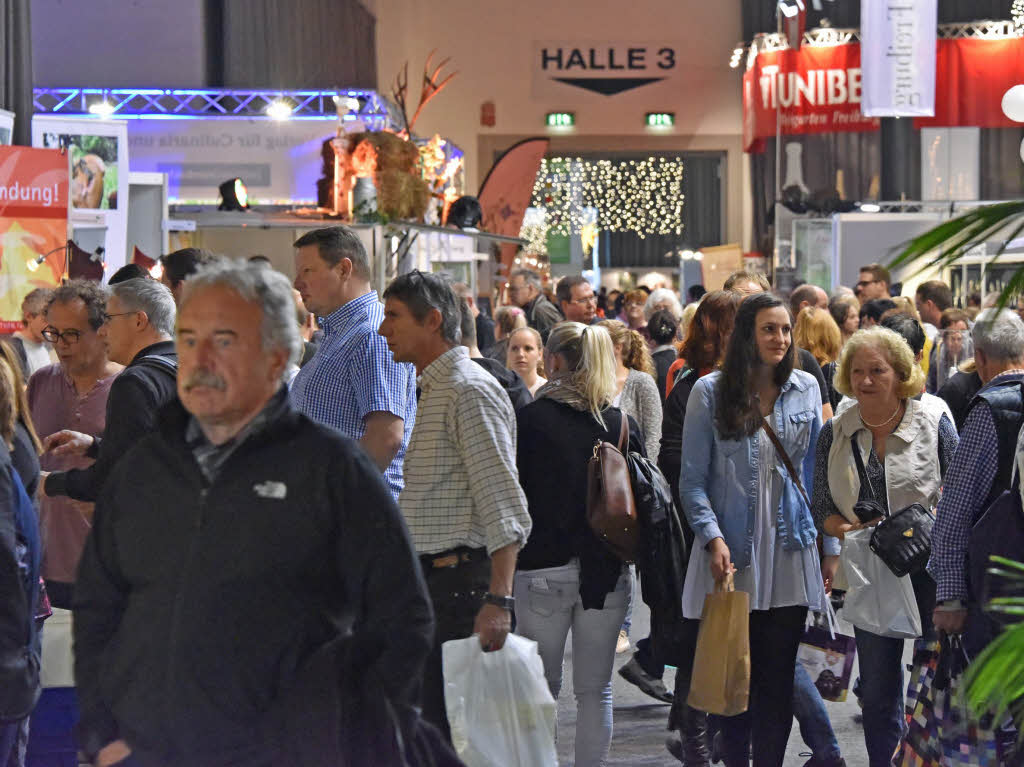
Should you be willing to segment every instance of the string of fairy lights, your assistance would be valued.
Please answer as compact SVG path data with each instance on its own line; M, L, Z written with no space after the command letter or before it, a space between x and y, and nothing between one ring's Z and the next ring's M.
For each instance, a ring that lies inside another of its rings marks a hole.
M1015 29L1019 32L1024 32L1024 0L1013 0L1011 7L1011 16Z
M683 163L681 158L654 157L638 160L590 160L577 157L552 157L543 160L534 185L531 207L544 210L543 223L533 222L524 227L523 236L532 241L546 238L547 234L577 235L589 224L593 224L592 211L597 211L597 228L602 231L633 232L642 238L650 234L680 235L683 228L682 214L684 198L682 191Z

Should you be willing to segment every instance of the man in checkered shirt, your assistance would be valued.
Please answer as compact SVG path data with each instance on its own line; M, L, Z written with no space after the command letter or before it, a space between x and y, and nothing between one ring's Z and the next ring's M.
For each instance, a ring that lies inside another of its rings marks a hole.
M343 225L311 231L295 241L296 287L307 310L317 315L324 336L313 358L300 369L291 386L291 399L297 410L359 442L381 470L395 499L403 487L403 460L416 413L415 374L412 365L393 362L383 339L376 332L383 318L383 306L370 284L371 272L366 250L356 233Z
M397 278L385 291L384 320L379 330L397 362L413 362L419 375L420 397L413 431L405 461L405 487L398 501L421 563L436 617L436 642L423 674L423 716L448 733L441 662L441 643L477 634L484 650L500 650L511 627L512 583L516 558L532 527L526 499L520 486L516 464L516 420L510 400L497 380L469 357L468 350L460 344L460 302L448 281L442 276L415 271Z
M975 618L968 622L968 611L980 613L977 590L981 584L968 584L966 556L972 527L991 503L1010 485L1018 434L1024 424L1024 322L1011 310L987 309L978 315L972 333L977 369L984 385L971 403L937 508L928 570L937 583L936 606L933 618L936 629L951 633L967 632L967 646L976 651L981 649L972 636Z

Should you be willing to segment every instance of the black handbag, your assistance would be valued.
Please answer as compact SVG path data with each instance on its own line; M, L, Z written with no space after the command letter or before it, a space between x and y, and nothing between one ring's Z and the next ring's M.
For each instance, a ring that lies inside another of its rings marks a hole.
M870 539L870 548L898 578L923 570L930 558L932 529L934 524L934 515L920 504L914 503L894 513L887 514L875 528ZM867 474L855 437L851 437L852 450L862 482L866 482L875 504L880 508L874 488Z

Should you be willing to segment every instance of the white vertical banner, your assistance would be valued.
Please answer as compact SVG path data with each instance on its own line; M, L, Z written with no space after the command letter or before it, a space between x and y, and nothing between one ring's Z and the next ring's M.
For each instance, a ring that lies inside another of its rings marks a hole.
M861 59L863 88L861 110L866 117L919 117L934 116L935 92L937 13L937 0L861 0Z

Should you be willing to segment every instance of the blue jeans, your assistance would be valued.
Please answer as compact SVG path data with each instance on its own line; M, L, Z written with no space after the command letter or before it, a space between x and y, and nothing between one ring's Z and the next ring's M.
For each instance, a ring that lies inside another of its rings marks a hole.
M514 582L514 595L516 602L517 633L537 642L550 692L557 699L562 685L562 664L567 636L572 628L573 683L577 706L577 719L575 745L575 764L579 767L590 767L603 764L608 752L612 734L612 674L618 633L630 601L631 579L629 571L624 568L613 592L606 594L603 609L583 609L579 591L579 565L574 559L567 566L516 572Z
M905 732L906 720L904 708L903 656L904 639L885 637L855 627L855 636L859 660L861 701L863 709L863 726L870 767L889 767L893 755ZM935 603L935 583L927 573L921 572L911 576L922 624L922 639L926 641L934 638L935 634L931 619Z
M821 696L802 663L798 661L795 666L793 711L804 743L810 748L815 759L822 762L836 762L842 757L830 720L829 715Z

